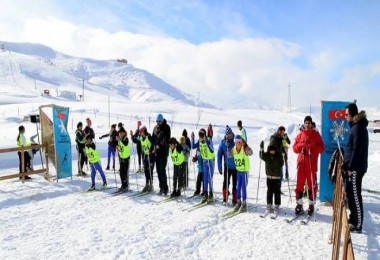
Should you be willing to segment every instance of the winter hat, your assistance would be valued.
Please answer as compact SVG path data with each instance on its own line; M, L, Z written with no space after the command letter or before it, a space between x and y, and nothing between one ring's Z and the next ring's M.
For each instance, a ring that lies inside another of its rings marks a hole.
M118 128L122 128L124 126L122 122L119 122L118 124Z
M268 153L270 151L277 151L277 147L271 143L270 143L267 148Z
M142 132L146 133L147 131L147 129L145 125L143 126L141 126L139 131Z
M83 127L83 123L81 122L80 122L77 124L77 128L81 127L82 125Z
M161 122L165 119L164 118L162 114L158 114L157 117L156 122Z
M200 136L198 137L204 138L202 137L206 136L206 130L202 128L201 130L200 128L198 135Z
M356 104L355 103L351 103L346 107L348 110L348 112L351 117L353 117L357 115L358 113L358 108Z
M186 129L184 129L182 133L182 136L187 137L188 137L188 134Z
M313 122L311 116L306 116L304 120L305 123L307 121L311 123Z
M226 125L225 132L225 134L226 136L233 133L231 129L228 125Z
M18 130L19 128L19 132L26 130L25 129L23 125L22 125L20 126L19 126Z
M186 140L184 136L181 136L179 140L180 140L180 144L185 144Z
M242 139L240 135L236 135L234 139L234 142L242 142Z

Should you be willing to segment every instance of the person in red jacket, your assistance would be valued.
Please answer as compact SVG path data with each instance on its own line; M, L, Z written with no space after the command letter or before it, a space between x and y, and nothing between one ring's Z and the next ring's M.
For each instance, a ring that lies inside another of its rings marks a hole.
M311 215L314 213L314 204L316 199L317 189L316 174L318 170L318 159L319 155L324 151L324 144L319 132L312 128L312 119L310 116L306 116L304 120L304 128L297 136L294 143L293 148L294 152L298 154L297 163L297 175L296 196L297 204L295 210L295 214L303 214L303 202L302 200L304 189L305 184L307 184L309 199L309 205L308 214Z
M213 138L213 131L212 124L210 123L207 130L207 137L211 139Z

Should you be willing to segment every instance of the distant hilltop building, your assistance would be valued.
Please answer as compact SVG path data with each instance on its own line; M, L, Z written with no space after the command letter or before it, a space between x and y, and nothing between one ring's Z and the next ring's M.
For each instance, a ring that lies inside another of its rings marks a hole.
M127 64L128 63L127 59L121 58L123 59L117 59L117 62L126 63Z

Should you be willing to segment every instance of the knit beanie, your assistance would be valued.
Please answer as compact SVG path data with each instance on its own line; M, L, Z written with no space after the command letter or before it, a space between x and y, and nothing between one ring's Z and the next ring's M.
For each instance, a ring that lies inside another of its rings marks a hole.
M242 140L242 139L240 135L236 135L234 139L234 142L241 142Z
M232 132L231 128L227 125L226 124L225 133L226 136L232 133Z
M307 121L311 123L313 122L311 116L306 116L304 120L305 123Z

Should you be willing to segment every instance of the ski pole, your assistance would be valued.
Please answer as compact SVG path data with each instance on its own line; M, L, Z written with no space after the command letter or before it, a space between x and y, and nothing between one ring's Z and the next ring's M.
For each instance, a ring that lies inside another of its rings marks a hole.
M171 193L171 189L170 176L170 163L168 163L168 175L169 189L169 193Z
M135 154L133 158L134 162L134 169L136 184L136 190L138 191L139 189L138 184L138 180L136 170L136 156ZM134 147L134 143L132 141L132 149L134 154L135 152L136 151ZM131 138L132 140L132 137Z
M289 178L287 178L288 189L289 193L290 201L292 204L292 198L290 188ZM284 163L285 165L285 156L286 155L282 154ZM285 168L286 169L287 169L286 165Z
M260 180L261 168L261 161L262 161L260 158L259 169L258 182L257 189L256 204L255 209L256 207L256 212L258 207L258 203L259 187Z
M311 156L311 152L310 148L308 153L309 157L309 163L310 169L312 190L311 189L313 200L313 207L315 203L316 205L316 195L314 189L314 178L312 170ZM314 220L316 220L316 206L313 208L315 208L313 213L314 215Z

